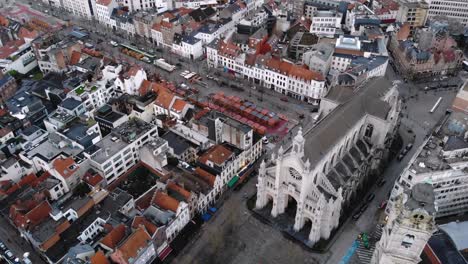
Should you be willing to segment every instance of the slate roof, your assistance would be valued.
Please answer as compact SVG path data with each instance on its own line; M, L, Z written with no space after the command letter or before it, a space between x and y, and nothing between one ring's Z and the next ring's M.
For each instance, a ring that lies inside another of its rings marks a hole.
M362 118L366 115L371 115L380 118L385 119L390 107L387 103L380 100L384 91L391 87L391 83L386 79L382 78L378 78L371 81L347 101L340 105L313 128L305 133L304 137L307 143L305 145L305 159L309 159L312 166L321 160L328 152L341 138L345 136L348 130L352 127Z

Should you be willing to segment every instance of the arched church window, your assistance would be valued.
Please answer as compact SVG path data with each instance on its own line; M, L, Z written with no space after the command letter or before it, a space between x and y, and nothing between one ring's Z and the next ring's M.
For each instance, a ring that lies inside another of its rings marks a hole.
M302 178L301 174L296 170L294 168L290 167L289 170L289 172L291 176L292 177L297 180L301 180Z

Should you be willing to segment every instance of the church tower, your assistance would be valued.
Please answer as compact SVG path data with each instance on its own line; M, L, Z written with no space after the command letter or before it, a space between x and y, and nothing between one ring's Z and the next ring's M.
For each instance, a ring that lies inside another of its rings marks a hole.
M293 139L293 152L298 155L299 158L303 158L304 156L304 146L305 140L302 133L302 127L299 127L299 129L296 136Z
M435 199L432 185L425 183L415 184L412 189L398 196L393 209L390 214L386 225L383 229L382 236L378 243L371 262L373 264L416 264L421 261L420 256L429 239L436 230L434 217L436 210L434 204Z

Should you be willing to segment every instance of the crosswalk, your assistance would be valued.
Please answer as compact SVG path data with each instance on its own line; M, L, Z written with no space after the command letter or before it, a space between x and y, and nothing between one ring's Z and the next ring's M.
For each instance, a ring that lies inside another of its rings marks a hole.
M361 243L356 251L358 257L361 264L367 264L371 262L372 256L376 247L377 242L379 241L382 235L382 228L380 225L370 234L369 239L369 248L365 248L365 247L363 243Z

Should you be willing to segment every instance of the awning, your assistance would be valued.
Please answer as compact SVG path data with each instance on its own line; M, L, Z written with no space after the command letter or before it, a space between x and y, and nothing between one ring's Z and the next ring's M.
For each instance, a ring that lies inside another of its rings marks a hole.
M239 178L237 175L233 177L227 184L229 188L231 188L236 184L239 179Z
M202 220L205 222L209 221L211 217L211 214L207 213L206 213L202 215Z
M169 246L166 247L166 248L162 250L158 257L159 257L162 262L172 251L172 248Z

